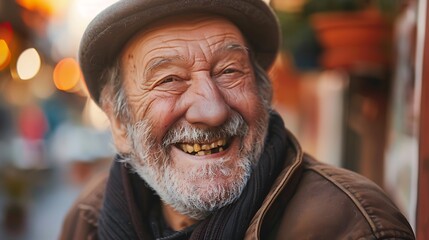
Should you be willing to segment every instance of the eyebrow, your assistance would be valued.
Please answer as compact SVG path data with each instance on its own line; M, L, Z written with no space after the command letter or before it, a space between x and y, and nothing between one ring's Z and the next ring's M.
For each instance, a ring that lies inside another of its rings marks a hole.
M174 61L175 60L183 60L183 57L176 55L177 56L163 57L157 57L153 59L152 59L148 62L148 66L144 72L145 77L146 76L153 71L158 68L168 64Z
M249 50L248 48L240 44L236 43L232 43L225 45L222 47L216 50L215 51L215 55L218 52L222 52L235 51L244 52L242 53L248 54Z

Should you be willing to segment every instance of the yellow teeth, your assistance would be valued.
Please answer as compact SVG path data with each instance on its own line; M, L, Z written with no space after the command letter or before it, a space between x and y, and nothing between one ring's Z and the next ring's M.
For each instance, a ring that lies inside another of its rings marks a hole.
M196 143L192 144L184 143L185 144L180 144L180 148L185 152L192 154L195 154L201 156L211 154L213 149L218 148L217 152L221 152L224 151L224 148L226 144L226 139L221 139L207 144L200 144Z
M193 150L196 152L199 152L201 150L201 146L198 144L194 144Z
M195 151L194 150L193 146L189 145L186 145L186 148L187 152L191 153L191 152Z

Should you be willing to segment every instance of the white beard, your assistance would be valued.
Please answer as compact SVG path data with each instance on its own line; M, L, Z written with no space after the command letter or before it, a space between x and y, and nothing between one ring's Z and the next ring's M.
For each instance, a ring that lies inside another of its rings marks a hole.
M182 214L198 220L204 219L213 211L229 204L238 199L247 183L253 167L257 162L262 152L268 124L268 114L259 121L252 139L242 144L238 156L227 158L222 158L217 161L185 169L178 169L170 158L170 152L173 144L180 142L200 142L218 138L234 136L242 139L248 135L248 126L238 113L234 113L230 120L220 128L209 130L203 130L187 125L181 125L171 128L164 138L163 143L157 143L152 133L153 125L147 120L143 120L132 125L128 126L128 134L134 150L125 161L131 165L133 169L160 197L163 202L171 206L177 211ZM204 180L204 184L199 186L200 180ZM224 181L217 181L220 177Z

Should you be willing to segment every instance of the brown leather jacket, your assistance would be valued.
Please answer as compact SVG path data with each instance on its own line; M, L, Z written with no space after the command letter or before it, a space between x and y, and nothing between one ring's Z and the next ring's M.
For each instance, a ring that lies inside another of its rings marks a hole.
M245 239L414 239L414 235L407 221L394 204L378 186L358 174L321 163L302 153L300 145L294 140L294 145L288 147L288 152L293 155L293 161L286 164L265 199L261 207L257 212L247 230ZM60 238L77 240L90 239L97 239L97 221L101 209L106 182L107 174L104 174L91 183L83 192L67 215Z

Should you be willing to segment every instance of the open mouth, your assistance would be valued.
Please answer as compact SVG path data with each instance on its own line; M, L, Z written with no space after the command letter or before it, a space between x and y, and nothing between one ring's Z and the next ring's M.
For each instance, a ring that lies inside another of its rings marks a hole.
M197 143L180 143L176 146L184 152L192 155L196 155L201 156L217 153L224 151L228 148L229 144L227 139L221 139L208 143L201 144Z

